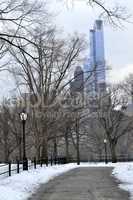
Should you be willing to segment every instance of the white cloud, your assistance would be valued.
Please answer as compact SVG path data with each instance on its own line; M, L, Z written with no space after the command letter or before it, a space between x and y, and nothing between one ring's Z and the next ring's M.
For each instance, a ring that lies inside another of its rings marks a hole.
M128 75L132 73L133 75L133 64L130 64L126 66L121 68L115 68L117 67L111 68L113 69L109 71L107 77L108 81L110 82L117 83L125 79Z

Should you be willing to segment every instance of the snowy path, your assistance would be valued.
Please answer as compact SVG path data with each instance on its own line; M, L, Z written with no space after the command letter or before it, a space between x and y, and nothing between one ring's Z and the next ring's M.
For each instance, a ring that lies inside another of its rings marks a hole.
M112 168L106 168L102 167L98 168L93 167L93 168L89 167L91 168L80 168L74 169L50 181L46 184L41 185L41 186L33 196L27 200L129 200L129 194L123 190L119 189L118 184L115 179L115 178L111 176L112 172Z

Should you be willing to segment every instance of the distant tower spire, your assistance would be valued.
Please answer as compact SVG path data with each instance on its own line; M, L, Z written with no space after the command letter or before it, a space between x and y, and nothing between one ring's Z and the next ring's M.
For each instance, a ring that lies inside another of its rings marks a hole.
M103 25L103 21L99 19L95 21L94 28L90 30L90 67L92 71L94 70L91 80L92 82L92 94L96 93L100 93L105 91L106 89L106 83L105 66L105 61L104 44L104 36Z

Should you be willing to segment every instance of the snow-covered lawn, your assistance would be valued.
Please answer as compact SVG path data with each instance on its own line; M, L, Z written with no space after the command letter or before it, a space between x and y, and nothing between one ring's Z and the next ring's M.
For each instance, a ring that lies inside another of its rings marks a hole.
M41 169L41 167L36 168L38 169L34 169L27 171L25 171L19 174L14 175L11 177L6 178L0 181L0 200L24 200L28 198L34 190L38 188L41 183L45 183L56 176L68 171L77 167L77 166L73 164L69 164L67 165L58 165L50 167L45 167L44 165Z
M119 180L120 180L121 184L119 185L121 189L123 189L129 192L130 194L131 199L133 200L133 162L129 163L122 163L116 164L115 168L114 169L112 174Z
M19 174L14 175L11 177L6 178L2 180L0 180L0 200L25 200L38 188L40 184L48 182L49 180L54 178L54 177L59 175L72 169L79 167L75 164L69 164L65 165L59 165L48 167L43 166L43 168L39 167L36 169L32 169L28 171L22 172ZM99 164L93 163L83 163L79 166L82 167L114 167L113 174L115 176L124 183L119 186L123 189L125 189L132 193L131 194L133 197L133 163L124 163L110 164L106 165L103 163L97 163Z

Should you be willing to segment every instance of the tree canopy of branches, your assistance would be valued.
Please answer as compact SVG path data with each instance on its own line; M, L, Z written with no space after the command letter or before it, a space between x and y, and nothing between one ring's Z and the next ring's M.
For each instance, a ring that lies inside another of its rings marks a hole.
M108 140L109 141L110 149L112 157L112 162L116 162L117 160L116 151L116 147L118 142L121 137L127 133L131 132L133 127L132 126L132 118L125 115L123 111L123 108L126 106L127 102L127 97L125 100L125 95L121 94L121 89L118 87L114 88L111 88L108 93L104 96L98 99L98 106L97 113L98 119L100 123L104 130L105 136Z
M29 32L35 27L36 23L36 19L40 20L40 25L42 22L47 20L47 14L44 8L45 1L43 4L38 1L34 1L16 0L9 0L4 1L2 0L0 3L0 27L1 25L0 34L0 58L3 58L4 55L7 54L8 50L10 47L14 47L16 49L23 51L23 53L29 56L30 58L35 59L30 52L25 50L23 47L28 45L29 43L33 45L34 47L35 43L31 41L33 40L32 39ZM21 40L21 43L17 42L19 41Z
M110 24L114 26L121 27L123 21L125 21L129 22L130 17L131 19L131 14L129 14L129 12L126 6L122 5L122 3L123 2L119 1L120 3L114 1L114 2L106 0L105 1L101 0L78 0L85 3L93 9L94 8L99 11L99 17L104 19L105 20ZM66 0L65 1L68 7L69 7L68 5L74 6L75 3L76 5L76 0L70 0L72 1Z

